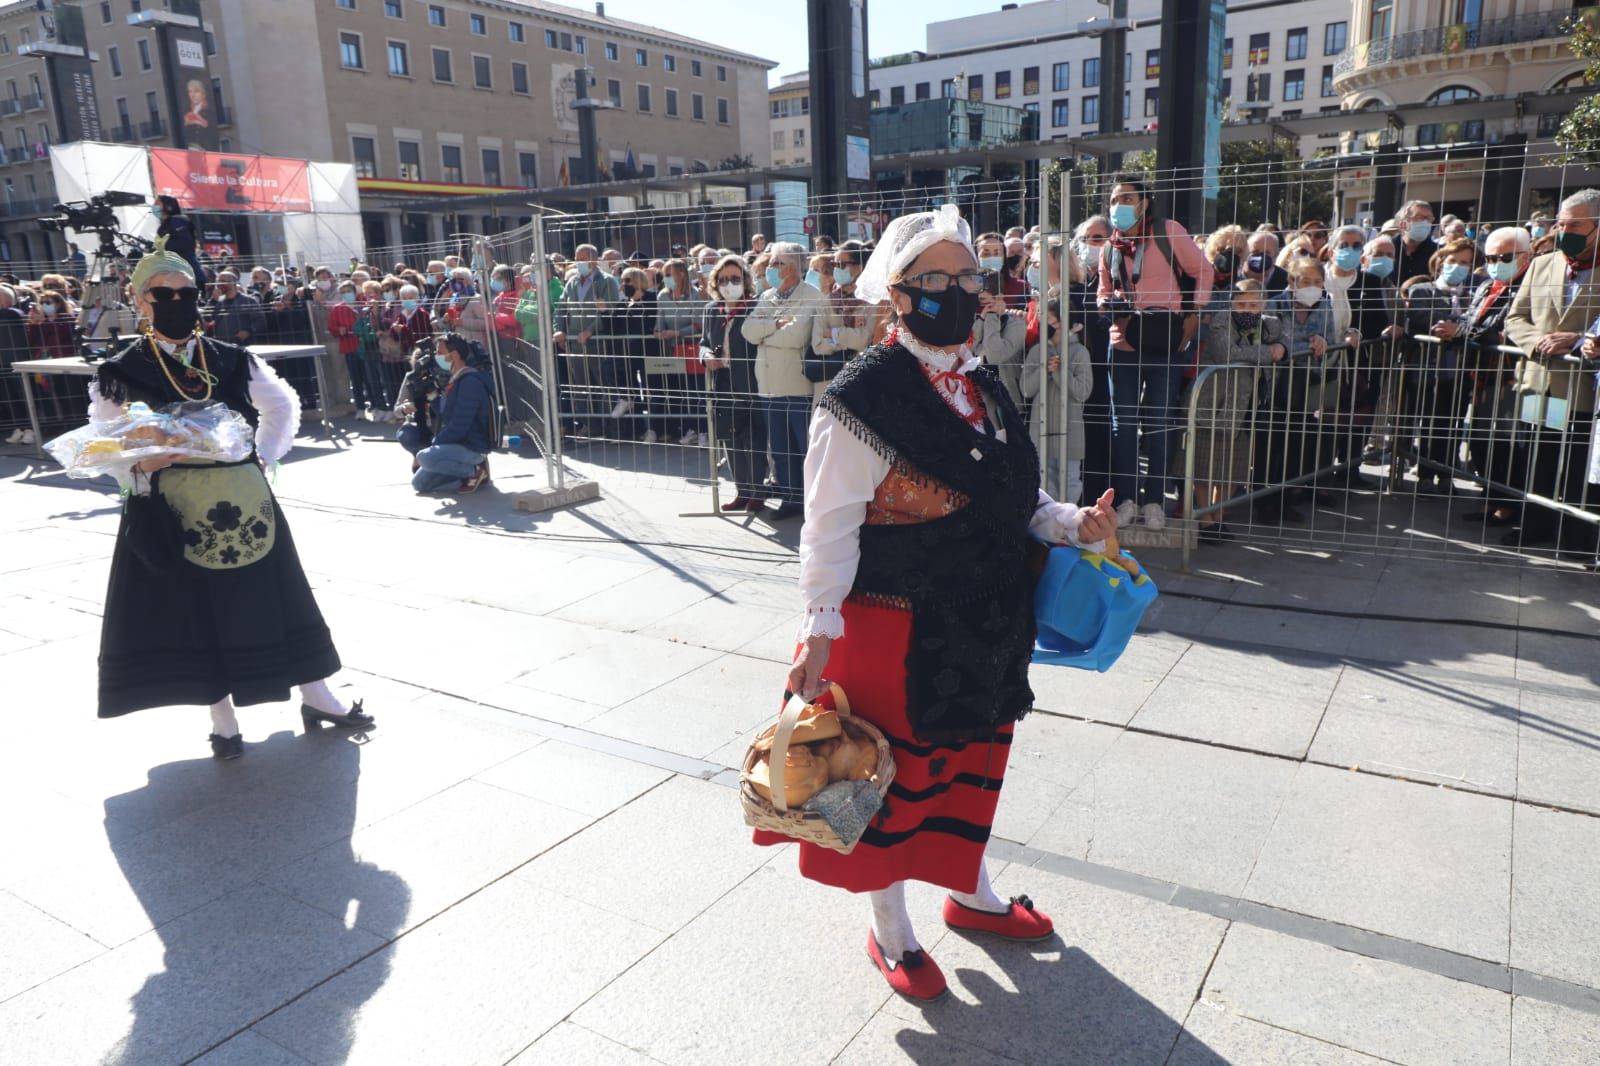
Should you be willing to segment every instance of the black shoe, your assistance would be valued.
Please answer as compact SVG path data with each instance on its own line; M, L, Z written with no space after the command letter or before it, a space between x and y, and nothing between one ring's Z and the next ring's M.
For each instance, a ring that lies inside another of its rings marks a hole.
M801 503L791 501L787 501L780 504L772 514L773 520L780 521L802 516L805 510Z
M1477 523L1487 527L1501 527L1515 524L1515 516L1497 514L1493 508L1485 508L1462 514L1462 520L1469 523Z
M208 738L214 758L225 760L233 760L241 757L243 753L242 735L236 734L230 737L223 737L216 734L210 734Z
M363 701L357 700L347 714L339 715L319 710L303 703L301 710L301 716L306 730L320 729L321 724L326 723L342 729L364 729L373 727L375 723L374 717L363 712Z
M1198 527L1198 538L1201 542L1210 543L1222 543L1234 538L1234 533L1221 523L1215 523L1211 525Z

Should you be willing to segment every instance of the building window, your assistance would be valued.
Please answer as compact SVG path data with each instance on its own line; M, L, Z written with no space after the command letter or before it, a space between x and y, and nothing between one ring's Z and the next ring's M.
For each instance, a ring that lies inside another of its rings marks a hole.
M573 38L574 44L574 49L578 55L587 55L587 48L586 39L583 35L578 35Z
M1232 38L1225 38L1223 49L1222 65L1224 70L1230 70L1233 65L1233 42Z
M411 73L409 65L408 45L404 42L390 41L387 46L388 56L388 71L392 75L409 77Z
M1341 21L1327 24L1326 23L1324 39L1324 55L1338 55L1345 50L1347 43L1347 22Z
M422 179L420 144L418 142L401 140L397 142L398 176L406 180L418 181Z
M1369 43L1388 39L1392 33L1394 10L1394 0L1372 0L1369 22L1369 32L1368 37Z
M123 73L120 57L119 49L115 46L108 47L108 57L111 73L114 78L120 78Z
M678 93L676 89L670 88L665 89L665 114L670 117L677 117L679 113L678 108Z
M152 69L150 47L147 39L141 39L135 43L140 63L140 69L144 71L148 71Z
M486 35L487 30L485 16L474 13L469 15L469 28L471 33L477 35Z
M1272 100L1271 87L1271 74L1263 72L1250 74L1246 79L1247 89L1247 103L1268 103Z
M637 110L642 113L647 113L651 111L651 88L649 85L641 84L637 86Z
M550 29L545 29L544 34L546 47L550 49L559 49L559 36L556 30Z
M1221 83L1221 88L1219 100L1227 102L1231 102L1232 98L1232 78L1224 78Z
M131 134L131 118L126 98L117 98L116 102L116 108L120 130Z
M1145 65L1145 78L1150 79L1158 79L1160 74L1160 49L1151 49L1147 51Z
M606 60L613 62L619 61L619 46L614 42L606 42L604 48L604 53Z
M1070 99L1053 100L1051 124L1054 127L1065 127L1071 125L1071 115Z
M703 69L701 60L691 60L691 76L698 78L703 76Z
M484 184L497 186L502 184L502 179L500 163L500 153L499 149L484 148L480 149L482 169L482 179Z
M157 93L152 91L146 93L146 100L147 110L151 124L156 126L160 121L160 112Z
M396 19L403 18L403 0L385 0L384 5L384 12L387 17Z
M1284 101L1299 101L1305 99L1305 72L1303 68L1286 70L1284 75L1283 96Z
M1011 71L996 71L994 78L995 99L1009 99L1011 95Z
M522 23L515 21L508 21L508 36L510 41L514 43L525 43L525 29Z
M648 53L646 49L635 49L635 62L636 66L644 67L648 65Z
M903 105L905 102L905 90L904 86L895 86L890 88L890 105Z
M340 32L340 44L341 66L347 69L359 70L363 69L362 43L359 35L352 33ZM113 70L115 70L117 65L113 64Z
M1038 95L1040 89L1039 67L1025 67L1023 73L1023 79L1022 96L1028 96Z
M430 26L442 28L446 26L446 22L445 11L443 7L438 5L429 5L428 12L428 22Z
M1321 79L1321 96L1325 98L1333 97L1337 95L1334 88L1334 65L1323 65Z
M608 98L614 108L620 109L622 104L621 81L614 79L607 80Z
M538 182L537 155L533 152L518 152L519 181L523 188L537 188Z
M373 178L378 177L375 144L375 139L368 137L352 137L352 157L357 177Z
M1270 61L1270 32L1250 35L1248 62L1251 66L1265 64Z
M1477 99L1481 96L1476 90L1463 86L1450 86L1439 90L1428 97L1427 102L1431 104L1455 102Z
M772 137L774 150L783 150L786 146L786 135L784 129L778 129L773 131Z
M441 145L442 181L459 184L463 182L462 157L462 150L460 145Z
M481 89L492 89L492 73L490 57L475 54L472 58L474 78L474 87Z
M1144 118L1156 118L1159 114L1159 87L1147 87L1144 93Z
M967 96L969 101L980 102L984 99L984 82L983 75L970 75L967 84Z
M1308 39L1308 30L1304 28L1287 30L1286 39L1286 61L1302 61L1307 57Z
M794 147L799 148L805 147L806 142L806 131L804 127L798 127L793 130L794 136Z
M941 94L941 99L954 99L956 95L954 79L942 79L940 84Z
M1092 95L1081 98L1081 120L1083 124L1097 126L1099 121L1099 99L1097 95Z
M729 125L729 103L727 99L719 97L717 100L717 122L722 125Z
M211 83L213 100L217 111L217 120L220 125L231 125L231 116L228 112L224 98L222 81L220 77L211 77Z
M1059 92L1069 90L1071 85L1071 61L1056 63L1052 65L1052 91Z
M433 73L433 81L447 83L453 82L452 58L451 53L448 49L435 47L432 51Z
M512 78L512 93L527 95L529 92L528 66L521 62L513 62L511 66Z
M11 50L6 34L0 33L0 54L9 54Z
M691 116L693 120L700 121L704 121L705 116L704 111L704 98L702 94L694 92L691 96Z
M880 89L872 89L869 94L869 110L875 110L882 106L881 93Z
M100 4L100 13L103 24L111 24L113 20L112 5L109 0L103 0Z
M671 73L677 71L675 55L664 53L662 57L664 71Z
M337 0L336 6L345 9L354 11L356 8L356 4L355 0Z
M1124 82L1131 82L1132 78L1132 53L1128 52L1124 54Z
M716 69L716 74L718 82L727 82L727 70L726 66L720 65Z
M1083 76L1081 81L1083 88L1094 88L1099 86L1100 82L1099 59L1095 58L1087 58L1083 60Z

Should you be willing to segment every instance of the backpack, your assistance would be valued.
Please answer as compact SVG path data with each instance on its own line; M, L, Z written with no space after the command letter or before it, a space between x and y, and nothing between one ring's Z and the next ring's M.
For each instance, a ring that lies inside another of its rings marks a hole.
M1157 250L1177 280L1181 298L1181 314L1199 313L1201 309L1196 306L1194 298L1196 279L1185 272L1173 255L1170 239L1165 230L1165 220L1152 214L1150 222L1153 231L1152 236ZM1117 274L1110 258L1115 251L1109 240L1103 247L1102 254L1109 272ZM1123 272L1123 290L1131 292L1134 286L1125 268ZM1123 267L1127 267L1126 260L1117 253Z

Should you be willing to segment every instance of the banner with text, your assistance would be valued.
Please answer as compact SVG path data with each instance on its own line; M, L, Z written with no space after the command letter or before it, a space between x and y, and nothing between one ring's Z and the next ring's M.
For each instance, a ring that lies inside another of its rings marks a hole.
M153 187L156 194L174 196L186 210L283 213L311 211L311 198L307 163L302 160L247 154L206 152L154 148L150 152Z

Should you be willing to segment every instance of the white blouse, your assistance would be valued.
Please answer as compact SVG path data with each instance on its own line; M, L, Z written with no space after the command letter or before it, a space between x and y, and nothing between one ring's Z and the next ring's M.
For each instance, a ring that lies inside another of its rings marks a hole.
M891 463L821 406L813 412L804 467L806 515L800 538L800 587L806 610L800 636L842 637L845 631L840 608L853 585L860 558L860 529L879 486L891 473ZM1068 543L1095 551L1104 550L1103 541L1084 545L1076 538L1081 515L1077 505L1055 502L1041 489L1029 534L1046 543ZM897 340L923 363L939 371L968 375L981 363L965 346L956 355L928 348L903 331ZM953 381L940 393L956 412L965 416L973 413L966 391ZM997 438L1005 441L1004 429L998 429Z
M255 437L256 454L268 466L276 464L291 448L300 425L300 401L297 393L267 364L252 354L250 360L249 399L259 416ZM121 405L100 395L96 381L92 378L89 385L89 420L94 421L109 421L121 416ZM125 490L148 494L148 479L140 477L121 486ZM189 340L183 361L187 364L192 360L195 341ZM177 346L159 342L170 355Z

